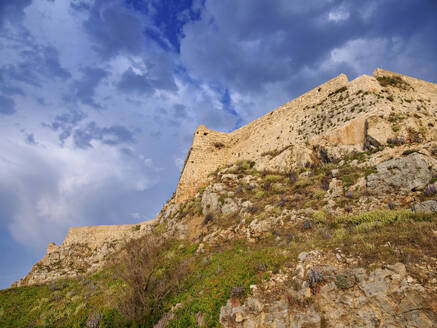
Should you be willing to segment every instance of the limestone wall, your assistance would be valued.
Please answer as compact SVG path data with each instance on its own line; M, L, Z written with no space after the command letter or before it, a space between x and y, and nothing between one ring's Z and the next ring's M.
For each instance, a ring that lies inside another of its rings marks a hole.
M153 220L136 225L129 224L123 225L102 225L94 226L72 227L68 231L67 235L62 244L62 246L67 246L75 244L87 244L90 248L94 248L97 246L109 241L124 239L132 234L133 231L141 229L142 224L146 225L151 224Z
M281 153L280 161L296 166L304 165L311 151L311 146L325 139L334 145L340 144L362 149L367 127L367 118L373 115L380 115L392 111L394 103L379 94L385 91L375 77L382 76L399 76L412 86L413 90L391 90L392 94L402 93L402 97L428 98L431 104L437 103L437 86L434 84L380 69L375 69L373 76L363 75L350 82L344 74L340 75L244 126L230 133L223 133L210 130L202 125L195 131L191 148L176 191L175 200L181 202L193 196L202 185L206 184L208 174L219 168L243 159L255 161L258 169L264 167L274 168L278 160L268 156L267 153ZM402 110L397 101L407 108L401 98L396 101L397 109ZM410 111L415 109L410 106Z

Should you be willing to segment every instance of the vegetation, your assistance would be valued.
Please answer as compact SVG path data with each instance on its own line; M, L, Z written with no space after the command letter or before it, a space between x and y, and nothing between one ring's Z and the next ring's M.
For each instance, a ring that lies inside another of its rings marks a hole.
M101 328L118 327L123 327L127 322L116 308L117 292L122 284L121 280L116 278L110 270L106 270L97 274L87 277L81 277L75 280L62 280L48 285L19 287L0 291L0 327L84 327L85 323L90 316L97 314L101 317Z
M398 76L378 76L377 79L381 86L385 87L390 86L406 90L410 89L411 87L408 83Z
M358 180L376 171L374 167L352 165L354 161L364 163L371 153L352 153L339 164L330 163L309 166L296 172L255 171L255 162L244 160L237 163L230 169L239 177L234 181L221 181L218 172L212 175L212 182L222 182L227 188L217 201L235 197L251 203L244 217L238 213L226 215L216 212L201 216L202 208L199 195L182 203L176 215L177 220L188 220L195 217L200 218L201 233L220 232L237 224L248 225L255 220L261 221L272 217L283 220L283 225L269 224L268 230L254 238L255 243L247 242L245 235L230 239L221 238L202 243L164 239L161 234L166 231L165 221L155 229L156 234L129 242L111 264L100 273L77 279L59 281L48 285L23 287L0 291L0 327L83 327L92 320L100 322L100 327L152 327L166 314L170 313L168 327L197 327L200 315L207 327L218 327L220 309L232 295L243 301L251 293L250 285L259 283L272 275L295 265L300 252L318 249L327 254L341 249L344 254L357 260L359 266L370 268L376 264L405 263L414 276L414 264L426 256L437 257L437 240L433 231L437 231L437 215L414 212L408 209L395 208L358 212L351 210L365 193L357 185ZM343 208L348 215L335 215L325 209L328 186L334 177L342 182L344 188L333 206ZM323 283L324 276L313 268L307 280L312 289ZM348 276L336 275L335 283L339 289L349 289L353 283ZM424 197L433 197L437 193L433 186L423 190ZM305 213L304 219L290 218L291 211ZM257 181L253 186L250 179L244 179L250 175Z
M249 286L269 277L269 272L277 272L285 263L287 258L280 253L280 249L273 246L267 247L248 245L244 242L235 241L234 243L223 245L223 249L217 252L212 249L206 254L197 258L196 265L197 270L192 273L185 282L184 292L180 293L169 300L169 305L181 303L182 307L177 311L175 319L170 322L169 327L197 327L196 313L202 313L207 327L218 327L220 309L229 298L234 287L242 287L244 296L248 294L250 290Z
M341 93L347 90L347 87L345 86L343 87L342 87L328 94L328 97L330 97L337 94Z
M162 314L162 308L163 302L170 294L179 290L182 282L190 270L189 261L182 256L176 256L175 251L172 247L175 243L170 240L157 235L150 235L141 239L128 242L124 249L124 255L121 262L116 269L124 283L124 287L121 291L121 295L123 302L120 302L119 307L121 312L125 318L132 322L142 323L144 327L148 322L152 322L159 318Z
M243 300L250 292L249 286L269 277L272 272L276 272L285 266L292 266L298 254L315 248L328 251L340 248L348 255L359 259L359 265L366 267L375 263L393 263L401 261L410 266L424 255L435 256L437 252L435 238L432 231L437 229L437 215L427 215L406 210L377 210L358 214L334 217L322 211L313 213L313 223L309 222L304 229L299 225L266 233L266 237L253 245L239 239L214 246L206 246L203 253L195 253L198 245L169 240L165 242L153 240L153 247L146 239L133 242L126 248L121 266L109 268L99 274L76 280L58 281L54 285L22 287L0 291L0 327L83 327L86 321L96 315L100 316L101 327L152 327L162 315L179 304L168 327L197 327L196 314L202 314L207 327L217 327L221 305L225 305L235 287L239 288ZM346 290L350 283L346 276L337 276L336 285ZM319 276L315 275L313 281L317 282ZM277 236L285 242L277 242Z

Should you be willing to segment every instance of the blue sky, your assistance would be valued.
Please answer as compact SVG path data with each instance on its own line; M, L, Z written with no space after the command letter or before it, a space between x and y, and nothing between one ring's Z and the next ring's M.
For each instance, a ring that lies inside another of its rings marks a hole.
M28 273L31 267L44 253L49 242L61 243L70 226L133 223L153 218L174 191L195 128L200 124L221 131L231 131L340 73L345 73L351 78L371 73L374 68L379 67L437 82L437 5L435 1L380 0L360 1L321 0L307 1L221 0L148 0L0 0L0 252L0 289Z

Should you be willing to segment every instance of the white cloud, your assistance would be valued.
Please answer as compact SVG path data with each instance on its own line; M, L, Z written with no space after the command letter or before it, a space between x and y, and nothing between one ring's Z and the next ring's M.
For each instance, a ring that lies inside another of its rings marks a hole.
M391 57L394 57L398 55L403 47L403 41L399 38L395 38L387 39L383 38L365 39L361 38L349 41L342 46L331 50L329 58L321 64L321 69L326 70L331 69L340 64L346 64L353 68L357 72L365 72L369 74L377 67L379 67Z
M338 22L346 20L350 17L350 13L346 10L343 8L336 8L336 9L329 12L328 16L328 20L336 22Z
M134 191L143 191L152 187L158 180L149 177L145 167L144 162L128 161L114 148L100 144L91 150L84 151L75 149L68 145L62 148L57 144L45 143L45 147L27 145L23 142L9 139L0 141L0 149L7 154L7 159L0 159L0 176L1 184L15 194L17 203L15 215L9 219L8 226L14 238L24 244L31 246L46 244L48 237L58 242L62 239L68 227L97 222L103 218L90 217L94 211L88 206L95 206L110 215L110 211L115 210L113 204L108 204L106 212L105 205L97 202L106 198L105 193L109 194L111 198Z

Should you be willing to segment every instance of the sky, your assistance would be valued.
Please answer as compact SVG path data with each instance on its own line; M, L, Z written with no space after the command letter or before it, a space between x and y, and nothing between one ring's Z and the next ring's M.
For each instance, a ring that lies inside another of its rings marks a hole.
M0 288L5 288L29 272L32 265L43 256L49 241L61 244L70 226L135 223L153 218L174 191L195 129L200 124L219 131L230 132L341 73L345 73L352 79L379 67L437 83L437 2L433 0L379 0L359 1L325 0L220 0L0 0Z

